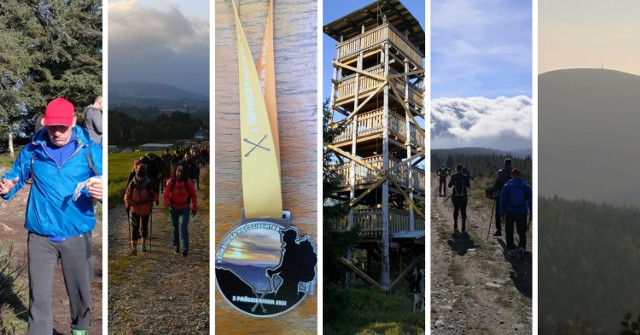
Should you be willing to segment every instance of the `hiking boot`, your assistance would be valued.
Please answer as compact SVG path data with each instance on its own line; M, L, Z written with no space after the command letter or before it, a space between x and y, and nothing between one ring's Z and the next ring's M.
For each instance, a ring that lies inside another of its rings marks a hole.
M495 237L499 237L502 236L501 230L497 230L494 234L493 236Z
M145 244L141 244L141 250L142 252L146 252L147 250L146 246Z
M184 257L188 256L188 249L184 249L182 252L182 256Z
M515 249L509 249L507 252L507 256L510 258L514 258L517 254Z
M462 230L461 230L463 233L466 232L466 224L464 223L462 223Z
M180 249L179 246L174 246L175 250L175 253L180 253Z
M133 246L131 248L130 255L132 256L136 256L137 254L137 248Z
M71 335L88 335L87 330L81 330L75 329L71 329Z
M519 249L519 259L524 260L525 260L526 253L525 248L521 247Z

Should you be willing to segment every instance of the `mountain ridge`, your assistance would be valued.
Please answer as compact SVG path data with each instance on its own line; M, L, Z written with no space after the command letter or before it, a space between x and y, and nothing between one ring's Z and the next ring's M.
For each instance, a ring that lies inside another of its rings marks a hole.
M640 140L640 132L636 131L640 113L640 76L615 70L601 69L561 69L539 74L539 137L538 156L540 194L547 196L557 195L569 199L584 199L597 202L604 202L616 205L637 205L634 198L627 196L638 192L626 176L631 174L630 168L640 164L640 158L633 155Z

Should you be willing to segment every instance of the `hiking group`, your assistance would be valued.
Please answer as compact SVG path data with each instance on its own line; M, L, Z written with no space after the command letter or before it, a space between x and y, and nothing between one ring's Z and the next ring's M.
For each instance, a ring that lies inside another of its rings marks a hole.
M85 110L85 124L90 125L91 131L77 125L74 104L60 97L48 102L31 142L24 147L8 172L3 175L0 185L0 196L10 201L29 179L31 184L26 210L24 226L28 233L27 243L29 286L28 334L49 334L53 333L52 288L56 264L59 258L69 301L69 309L71 316L71 334L87 334L91 320L91 283L94 276L92 256L92 232L96 225L94 205L102 199L102 168L101 123L93 123L93 119L101 113L101 97Z
M172 226L172 245L176 253L181 253L186 257L189 252L189 234L188 229L189 219L197 214L198 208L196 187L199 191L199 170L201 163L204 167L208 162L208 146L202 145L196 147L180 147L174 151L172 156L167 149L163 149L162 157L150 152L135 160L128 182L124 197L125 208L128 218L129 229L130 253L133 257L138 253L138 241L140 241L140 251L145 252L150 250L150 241L152 236L153 214L153 205L160 206L160 194L163 194L163 204L168 210Z
M504 222L507 251L507 256L511 258L517 256L524 260L526 249L526 236L528 228L527 215L530 223L532 216L532 189L522 177L522 170L512 167L512 159L505 158L503 167L497 173L493 185L487 194L493 201L492 213L495 217L496 230L493 236L502 237L502 226ZM455 173L451 174L450 169L443 165L435 172L439 178L439 196L446 196L446 189L444 185L452 189L450 196L453 206L454 234L467 234L466 229L467 212L466 211L469 195L470 181L474 178L469 176L469 172L460 163L455 166ZM519 238L517 248L514 241L514 226ZM458 228L458 217L461 217L461 232ZM447 185L446 178L450 175L450 179Z

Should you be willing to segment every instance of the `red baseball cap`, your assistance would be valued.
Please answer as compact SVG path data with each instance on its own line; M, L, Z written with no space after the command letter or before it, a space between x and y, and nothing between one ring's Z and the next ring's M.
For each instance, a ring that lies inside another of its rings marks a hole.
M74 114L75 109L72 103L65 99L60 97L50 101L45 110L44 122L44 126L57 125L71 126L73 122Z
M522 175L521 174L521 170L517 168L513 168L511 172L511 175L518 176Z

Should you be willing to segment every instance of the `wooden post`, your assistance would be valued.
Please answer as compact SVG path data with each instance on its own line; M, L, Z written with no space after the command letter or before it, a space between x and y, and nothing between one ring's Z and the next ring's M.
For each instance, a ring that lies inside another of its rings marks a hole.
M411 139L411 133L410 128L411 124L409 114L409 78L407 75L404 79L405 89L405 93L404 102L406 107L405 111L406 133L406 143L405 141L407 157L411 157L412 152L411 147L412 146ZM413 179L413 169L411 164L407 164L407 180L408 194L411 202L414 203ZM414 213L413 208L409 207L409 225L410 231L415 231L415 217ZM404 60L404 69L405 73L409 73L409 67L408 60L406 57Z
M389 247L389 181L385 180L382 185L382 241L383 245L382 268L382 286L388 291L390 288L390 270ZM384 87L383 108L383 171L389 170L389 140L388 136L389 126L389 84ZM385 42L384 47L384 75L387 76L389 71L389 46L388 42Z

